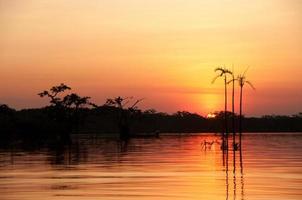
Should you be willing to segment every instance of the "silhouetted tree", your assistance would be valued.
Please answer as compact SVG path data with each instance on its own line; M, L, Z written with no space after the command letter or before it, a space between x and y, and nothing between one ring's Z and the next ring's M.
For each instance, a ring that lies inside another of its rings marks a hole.
M14 119L16 111L16 110L9 107L8 105L4 104L0 104L0 133L1 139L0 143L4 138L8 138L9 137L8 132L12 129L14 124L13 124L15 120Z
M227 137L225 138L228 139L228 130L227 113L226 115L227 111L227 77L228 75L232 75L232 72L228 70L228 69L224 67L225 68L222 68L220 67L215 69L215 73L216 72L220 73L215 77L214 78L212 82L213 83L215 82L217 78L222 77L224 78L224 82L225 96L225 120L224 118L225 122L225 133L226 135L224 136L224 132L223 135L223 140L224 142L224 137ZM225 144L223 141L223 148L225 148ZM226 140L226 149L228 144L228 143Z
M67 90L71 90L72 89L63 83L61 83L61 84L57 86L53 86L49 91L46 91L46 90L38 94L40 97L44 97L46 96L50 98L50 104L56 106L58 105L61 106L63 102L62 98L58 97L58 95L59 95Z
M71 88L66 85L62 83L61 84L57 86L53 86L49 91L46 90L38 94L41 98L46 97L50 98L50 102L49 100L50 105L47 108L47 110L51 118L58 123L66 121L67 115L66 117L67 112L66 111L66 107L64 106L64 102L62 97L58 97L67 90L71 90Z
M0 115L10 116L14 114L16 111L15 109L9 107L8 105L4 104L0 104Z
M124 140L128 139L130 137L129 122L129 117L141 113L141 111L137 108L137 104L143 100L143 99L136 100L132 105L127 107L127 106L133 98L134 97L128 97L124 98L119 96L118 97L111 99L107 99L106 103L104 104L107 106L113 106L119 108L118 127L120 135L120 138Z
M78 95L74 93L68 94L64 96L60 95L67 91L72 89L68 86L62 83L62 84L53 87L48 91L46 90L38 94L41 97L46 97L50 98L50 106L47 107L48 112L53 120L57 122L63 130L65 132L69 132L71 131L73 126L75 126L77 130L78 129L79 119L79 110L85 106L91 105L93 104L89 102L90 97L81 97Z
M74 93L67 95L63 98L63 105L68 109L70 113L70 117L72 121L72 123L74 123L76 127L77 132L78 130L79 122L81 117L80 114L80 109L92 104L92 103L89 102L90 97L81 97L78 95Z
M242 104L243 88L245 84L248 84L251 88L255 90L255 88L252 84L251 82L246 79L246 70L243 74L239 75L238 74L237 80L239 84L240 88L240 104L239 121L239 135L240 147L241 149L242 135L242 117L243 119L242 112Z
M232 79L226 83L228 84L232 83L232 123L233 139L233 145L232 145L234 150L236 150L237 146L236 144L236 140L235 123L235 83L236 79L234 73L234 71L232 71Z

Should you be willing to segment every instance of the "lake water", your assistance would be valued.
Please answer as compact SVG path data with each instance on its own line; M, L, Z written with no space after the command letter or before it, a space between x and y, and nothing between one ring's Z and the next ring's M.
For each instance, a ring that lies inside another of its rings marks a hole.
M49 147L20 146L12 148L0 150L0 200L50 200L57 199L84 200L97 199L114 200L157 199L163 200L186 199L190 200L211 199L215 200L236 199L262 200L273 199L291 199L302 200L302 134L275 134L243 134L242 162L240 162L240 151L235 151L235 158L233 151L229 151L227 155L223 155L219 144L220 136L212 134L164 135L159 138L137 139L132 139L126 144L121 144L113 139L87 136L81 136L71 145L60 145ZM205 140L209 142L215 141L212 146L205 148L201 145Z

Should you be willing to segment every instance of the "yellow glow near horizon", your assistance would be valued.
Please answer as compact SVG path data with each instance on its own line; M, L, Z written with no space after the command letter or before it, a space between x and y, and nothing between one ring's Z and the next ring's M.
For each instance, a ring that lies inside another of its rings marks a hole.
M212 113L208 113L210 114L207 114L207 118L215 118L216 116L216 115Z
M156 0L152 1L130 0L93 0L89 1L79 0L75 1L65 0L9 0L0 0L0 19L2 26L0 34L0 91L0 101L18 108L42 106L47 103L36 96L37 92L63 82L71 86L79 94L91 96L96 103L103 104L106 98L119 95L143 97L147 99L142 105L143 108L154 108L161 111L172 112L183 109L204 114L223 109L223 82L218 80L213 86L210 82L215 75L213 69L219 65L235 66L236 73L241 73L247 65L251 66L248 75L257 88L257 93L245 88L245 113L252 115L277 113L289 114L298 112L302 101L302 94L298 94L302 89L301 71L302 33L302 5L300 0L257 0L251 1L209 0L205 1L193 0Z
M223 99L220 94L203 94L205 95L201 95L200 101L202 105L201 104L202 109L200 110L204 110L206 112L212 112L216 111L217 108L220 107L220 104L223 103Z

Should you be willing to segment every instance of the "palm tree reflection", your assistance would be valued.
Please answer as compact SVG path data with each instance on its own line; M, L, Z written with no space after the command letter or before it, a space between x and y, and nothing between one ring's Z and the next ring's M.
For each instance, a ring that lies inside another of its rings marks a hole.
M244 195L244 166L242 156L242 148L239 149L239 154L240 160L239 158L239 163L236 162L237 161L236 156L236 152L238 151L232 151L233 153L233 171L232 169L233 175L233 200L236 200L237 198L237 174L238 176L237 169L238 171L237 166L239 164L240 176L241 193L240 197L242 197L239 199L243 200L245 199ZM225 154L226 160L225 165L226 179L225 177L226 182L225 186L226 196L226 200L228 200L230 195L229 190L230 185L229 184L229 170L228 153L228 149L227 151L223 151L226 155Z

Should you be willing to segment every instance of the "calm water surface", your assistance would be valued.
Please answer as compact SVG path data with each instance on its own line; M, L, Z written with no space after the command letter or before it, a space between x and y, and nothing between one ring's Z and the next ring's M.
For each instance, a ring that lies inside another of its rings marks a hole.
M121 144L113 139L82 136L71 145L61 145L37 148L32 146L17 147L0 150L0 200L25 200L70 199L74 200L105 199L111 200L153 199L169 200L174 199L211 199L215 200L224 199L264 199L291 199L302 200L302 134L245 134L243 139L242 162L240 162L240 151L235 151L235 158L232 150L225 157L226 162L223 161L223 154L218 144L220 137L213 134L196 134L192 135L164 135L159 138L139 139L131 139L128 144ZM205 140L209 142L215 141L211 147L204 148L201 144Z

